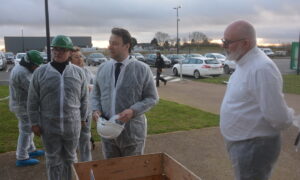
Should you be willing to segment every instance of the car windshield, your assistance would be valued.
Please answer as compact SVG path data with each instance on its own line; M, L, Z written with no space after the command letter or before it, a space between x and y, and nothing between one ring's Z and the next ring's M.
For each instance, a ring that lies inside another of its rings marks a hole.
M184 56L180 55L175 55L175 58L180 59L185 59Z
M104 55L102 54L92 54L91 57L96 58L104 58Z
M13 53L5 53L6 58L7 57L9 57L13 56Z
M208 64L219 64L219 61L215 60L205 60L205 63Z
M215 55L217 58L227 58L223 55L217 55L219 54Z
M47 54L45 53L41 53L42 58L43 57L47 57Z
M26 55L25 53L23 54L19 54L18 53L17 58L20 59Z
M142 54L138 53L134 53L133 56L142 56Z
M204 57L200 54L191 54L190 57Z

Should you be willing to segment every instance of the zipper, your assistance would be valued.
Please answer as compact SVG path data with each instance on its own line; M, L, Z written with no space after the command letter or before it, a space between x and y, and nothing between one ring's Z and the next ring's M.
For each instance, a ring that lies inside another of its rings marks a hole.
M64 109L64 94L65 96L64 89L64 73L66 69L65 67L65 69L61 75L60 88L60 128L63 134L64 130L64 113L63 115Z

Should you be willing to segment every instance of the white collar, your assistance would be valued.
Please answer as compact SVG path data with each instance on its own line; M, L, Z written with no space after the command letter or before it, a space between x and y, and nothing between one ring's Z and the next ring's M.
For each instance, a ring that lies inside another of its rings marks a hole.
M127 58L120 62L115 60L116 59L111 59L113 60L113 64L120 63L121 63L126 66L128 63L129 65L130 60L130 56L127 56Z

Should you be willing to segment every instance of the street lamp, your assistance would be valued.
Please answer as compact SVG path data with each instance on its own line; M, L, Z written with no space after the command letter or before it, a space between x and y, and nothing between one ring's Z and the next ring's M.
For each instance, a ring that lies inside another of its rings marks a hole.
M177 38L176 42L177 48L177 54L179 54L179 43L178 30L178 25L180 18L179 20L178 9L181 8L180 4L179 6L172 8L175 9L176 9L177 15L177 20L176 18L177 24Z
M176 20L177 18L176 22L177 20L177 37L176 41L177 49L177 54L179 54L179 44L178 29L178 24L180 19L179 18L178 13L178 9L182 7L179 5L179 6L172 8L175 9L176 9L177 16ZM180 79L182 82L182 59L180 62Z

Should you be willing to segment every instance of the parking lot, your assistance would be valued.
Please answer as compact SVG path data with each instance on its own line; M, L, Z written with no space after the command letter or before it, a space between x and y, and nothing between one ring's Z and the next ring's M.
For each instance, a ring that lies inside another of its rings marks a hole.
M292 74L296 73L296 71L289 68L290 66L290 60L287 56L286 58L274 58L273 60L278 67L281 73L284 74ZM0 85L7 85L8 83L9 78L9 74L8 70L10 69L12 65L8 65L8 68L4 71L0 71ZM172 68L165 68L162 74L168 78L173 80L176 81L180 78L178 77L174 77L172 70ZM96 72L97 68L97 66L88 66L90 70L94 73ZM151 68L154 76L156 75L156 68L152 68L154 67ZM193 79L193 77L184 76L185 79Z

